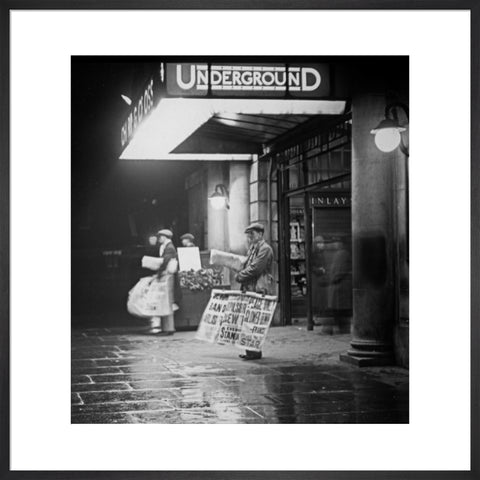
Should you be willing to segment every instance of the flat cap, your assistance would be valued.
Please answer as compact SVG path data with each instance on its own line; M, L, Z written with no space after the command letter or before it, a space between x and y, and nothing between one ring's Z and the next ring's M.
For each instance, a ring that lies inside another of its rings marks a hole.
M157 232L157 236L158 236L162 235L167 237L171 239L173 236L173 234L171 230L167 229L162 229Z
M180 237L180 241L181 240L187 239L193 242L193 240L196 238L190 233L186 233L184 234Z
M264 227L262 224L258 223L252 223L245 229L245 233L248 233L252 231L264 232Z

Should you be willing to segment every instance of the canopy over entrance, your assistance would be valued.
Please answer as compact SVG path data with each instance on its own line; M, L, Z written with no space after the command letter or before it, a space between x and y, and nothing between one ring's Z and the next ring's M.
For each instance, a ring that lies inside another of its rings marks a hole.
M121 129L121 160L250 160L261 151L263 146L315 116L341 115L345 113L346 101L345 89L337 88L342 75L333 75L333 65L326 63L212 63L199 61L195 63L161 63L138 96L134 100Z
M268 142L315 116L322 115L340 115L344 113L346 101L340 100L267 99L178 98L162 98L149 116L138 127L119 159L127 160L251 160L257 154L259 146ZM212 151L212 143L204 138L220 137L223 141L215 143L215 151Z

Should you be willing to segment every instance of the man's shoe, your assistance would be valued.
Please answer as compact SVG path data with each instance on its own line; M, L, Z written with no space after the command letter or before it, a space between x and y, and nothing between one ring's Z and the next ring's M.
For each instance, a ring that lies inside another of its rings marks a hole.
M262 358L262 352L249 352L246 354L239 355L239 357L243 359L244 360L257 360Z
M155 327L156 328L151 328L146 331L145 333L149 335L161 335L163 333L161 328Z

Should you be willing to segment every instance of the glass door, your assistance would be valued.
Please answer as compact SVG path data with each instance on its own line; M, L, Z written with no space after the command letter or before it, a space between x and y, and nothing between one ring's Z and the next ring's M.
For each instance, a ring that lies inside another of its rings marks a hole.
M312 216L312 237L310 258L311 270L311 291L313 320L315 324L323 326L332 333L348 332L352 313L352 256L350 192L342 192L322 191L311 194Z

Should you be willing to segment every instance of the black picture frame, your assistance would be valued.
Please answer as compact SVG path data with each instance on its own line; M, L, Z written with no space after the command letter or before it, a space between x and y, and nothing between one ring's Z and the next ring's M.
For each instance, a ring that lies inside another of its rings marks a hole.
M0 479L120 479L209 480L263 480L366 479L392 479L405 480L428 479L480 479L480 445L479 441L480 421L480 405L479 398L480 382L479 359L480 330L479 326L480 308L480 211L480 177L479 173L480 129L480 2L475 0L278 0L274 2L267 0L201 0L138 0L134 2L127 0L2 0L0 4L0 219ZM10 12L30 9L94 10L193 9L288 9L382 10L387 9L404 10L469 10L471 14L471 469L467 471L234 471L76 471L10 471L10 392L9 327L10 227L9 178L10 173L9 114Z

